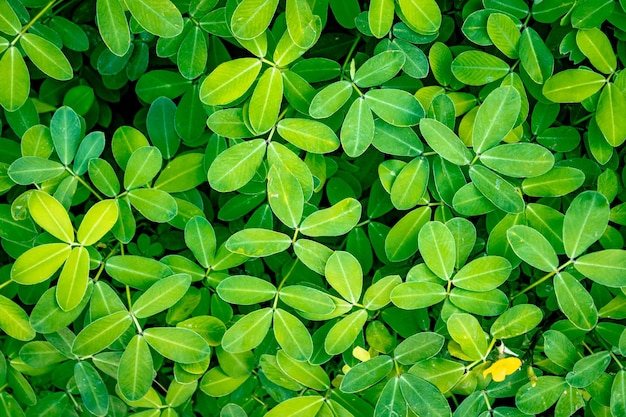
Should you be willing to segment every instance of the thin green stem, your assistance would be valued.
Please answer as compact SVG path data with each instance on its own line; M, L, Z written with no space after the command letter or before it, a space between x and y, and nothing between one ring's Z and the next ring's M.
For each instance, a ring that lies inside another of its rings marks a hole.
M342 66L342 75L344 74L349 64L353 54L361 38L360 34L359 36L358 34L350 48Z
M292 264L290 268L287 272L283 277L277 288L275 297L273 302L272 309L276 310L278 302L278 296L280 292L280 291L294 270L298 262L298 259L295 259Z
M4 288L13 282L10 278L9 280L5 281L4 283L0 284L0 290Z
M80 183L92 193L97 199L101 201L104 199L90 184L86 182L83 178L76 174L74 172L71 168L67 167L65 167L66 171L72 175Z
M58 0L51 0L39 13L32 18L30 22L27 23L11 42L9 46L14 46L19 40L30 28L34 24L51 8L60 1Z
M574 262L570 259L565 263L558 268L552 271L545 275L541 278L528 286L518 293L511 297L511 301L512 300L525 293L546 281L555 275L568 266Z

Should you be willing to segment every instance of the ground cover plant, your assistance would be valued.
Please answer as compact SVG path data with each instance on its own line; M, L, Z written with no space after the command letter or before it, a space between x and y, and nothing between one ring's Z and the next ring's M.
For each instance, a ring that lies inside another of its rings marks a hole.
M0 416L164 416L280 417L527 416L626 416L626 228L625 153L626 121L626 0L467 0L86 0L0 0Z

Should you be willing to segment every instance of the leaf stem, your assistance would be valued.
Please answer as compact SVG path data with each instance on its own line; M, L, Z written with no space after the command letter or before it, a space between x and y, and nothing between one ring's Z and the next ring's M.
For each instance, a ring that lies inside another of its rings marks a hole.
M572 258L565 263L556 269L543 276L543 277L531 284L518 293L511 297L511 301L512 300L523 294L527 292L533 288L541 284L550 278L555 275L568 266L573 263Z
M66 166L65 168L67 172L71 174L80 183L92 193L97 199L101 201L105 199L90 185L83 178L76 174L74 172L72 169Z
M27 23L11 42L9 46L14 46L24 34L34 24L52 7L60 0L51 0L44 8Z
M348 66L356 47L361 39L361 38L360 34L358 34L350 48L342 66L342 77L345 72Z
M13 282L12 279L10 279L6 281L1 284L0 285L0 290L4 288Z
M272 309L272 310L276 310L278 302L278 298L280 291L284 285L287 280L290 276L294 270L298 262L298 259L294 259L294 260L290 268L287 272L283 277L277 288L275 297L273 302Z

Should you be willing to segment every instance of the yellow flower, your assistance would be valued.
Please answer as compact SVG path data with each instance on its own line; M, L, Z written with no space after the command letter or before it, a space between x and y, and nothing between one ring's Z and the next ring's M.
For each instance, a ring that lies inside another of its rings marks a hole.
M485 378L488 374L492 374L492 379L496 382L500 382L504 381L505 377L512 374L518 370L521 366L522 362L519 358L515 357L506 357L508 358L499 359L488 368L483 371L483 375Z

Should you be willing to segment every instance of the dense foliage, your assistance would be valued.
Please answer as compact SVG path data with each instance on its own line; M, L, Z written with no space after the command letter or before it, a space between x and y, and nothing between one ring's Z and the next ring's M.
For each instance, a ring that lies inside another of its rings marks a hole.
M0 0L0 260L0 416L163 416L282 417L525 416L527 415L626 417L626 190L626 70L626 0L475 0Z

